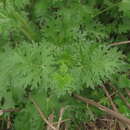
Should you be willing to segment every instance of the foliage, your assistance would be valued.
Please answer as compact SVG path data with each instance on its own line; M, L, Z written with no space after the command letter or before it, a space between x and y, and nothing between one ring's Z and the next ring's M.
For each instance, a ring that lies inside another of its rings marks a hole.
M102 116L102 113L96 109L76 101L71 97L72 93L78 93L96 100L105 105L110 106L109 102L105 97L104 92L97 86L100 86L107 82L110 82L118 87L119 91L120 91L129 86L130 82L125 71L128 71L129 61L129 54L125 52L123 47L118 48L116 47L112 47L109 43L130 39L129 38L130 9L129 11L130 1L128 0L68 0L38 0L40 1L32 0L16 0L12 1L8 0L2 0L0 3L0 72L0 99L1 109L16 108L23 109L18 113L14 113L14 122L13 126L14 130L22 129L29 130L39 130L43 128L43 122L36 111L34 107L30 102L29 95L33 96L47 116L48 116L54 111L56 122L58 118L58 113L61 107L68 105L70 106L69 110L65 112L64 118L72 118L68 123L71 129L75 129L77 123L93 120L98 116ZM121 113L128 113L127 108L120 108ZM120 106L121 102L116 96L115 101Z

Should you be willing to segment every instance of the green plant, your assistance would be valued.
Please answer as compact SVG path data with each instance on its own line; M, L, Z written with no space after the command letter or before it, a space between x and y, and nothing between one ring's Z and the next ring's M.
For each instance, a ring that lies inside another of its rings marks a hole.
M50 107L54 108L56 119L57 119L58 112L62 106L69 105L71 109L66 112L64 118L69 117L72 119L73 112L76 111L74 121L81 122L79 121L90 120L101 114L100 112L92 108L95 112L95 117L94 117L91 110L81 103L76 102L71 96L72 93L79 93L83 95L83 92L87 93L87 97L92 97L109 106L108 101L104 97L103 91L98 92L99 88L103 83L112 81L113 83L118 81L113 81L114 77L119 77L119 73L124 72L127 70L125 59L127 58L122 53L125 49L120 50L116 47L113 47L108 44L110 42L124 40L128 40L130 18L129 9L130 2L127 0L115 0L117 1L110 0L106 1L102 0L81 0L83 1L73 0L68 1L64 0L47 0L43 1L41 0L37 1L33 0L15 0L12 2L8 0L4 0L0 2L0 34L1 32L0 43L0 92L1 109L16 108L22 109L22 111L14 115L14 129L40 130L43 126L42 121L36 112L33 105L29 101L29 95L32 95L37 101L46 113L48 117L53 111ZM83 109L86 114L81 114ZM24 125L24 129L20 127ZM30 122L26 123L27 119ZM56 105L52 106L54 102Z

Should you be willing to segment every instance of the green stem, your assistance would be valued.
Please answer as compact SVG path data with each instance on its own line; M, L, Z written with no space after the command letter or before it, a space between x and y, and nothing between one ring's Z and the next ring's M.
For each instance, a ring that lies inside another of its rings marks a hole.
M94 18L101 14L103 14L105 12L118 5L120 3L115 3L117 4L113 4L113 5L106 8L95 15L92 17Z

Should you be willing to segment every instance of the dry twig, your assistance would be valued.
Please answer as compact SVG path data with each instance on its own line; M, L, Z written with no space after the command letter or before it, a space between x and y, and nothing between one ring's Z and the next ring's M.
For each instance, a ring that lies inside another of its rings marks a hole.
M120 45L127 44L129 44L130 42L130 41L124 41L122 42L116 42L109 45L114 46Z
M130 105L126 99L123 94L119 93L119 94L121 98L127 106L130 110Z
M129 119L125 117L121 114L110 109L92 100L87 98L85 98L76 94L73 94L73 97L77 98L79 100L84 102L84 103L92 105L105 112L116 118L120 120L126 124L130 125L130 119Z
M30 99L34 105L39 114L43 120L44 121L45 121L48 126L54 130L57 130L47 119L44 114L41 110L39 106L30 95Z
M48 118L48 121L51 123L53 123L54 118L54 114L52 113L51 113ZM49 127L51 126L47 125L47 130L51 130L53 129Z
M57 128L58 130L60 127L60 125L62 121L63 114L66 108L69 108L67 107L63 107L63 109L62 107L60 111L59 118Z
M106 95L108 98L114 111L118 112L118 111L114 103L113 102L111 97L109 93L104 85L102 85L102 87L104 91L106 94Z

